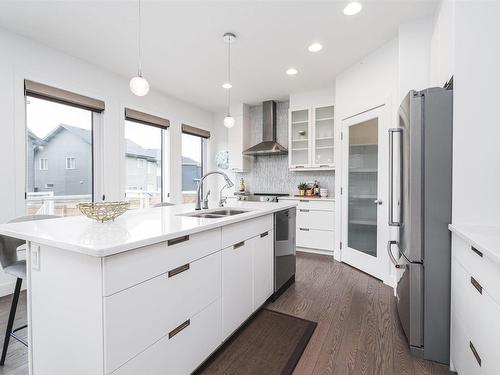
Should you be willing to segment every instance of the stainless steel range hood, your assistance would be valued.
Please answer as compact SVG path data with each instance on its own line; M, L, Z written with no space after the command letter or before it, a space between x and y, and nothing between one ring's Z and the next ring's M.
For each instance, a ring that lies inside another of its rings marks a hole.
M272 101L265 101L263 104L263 137L262 142L255 145L244 151L243 150L243 155L252 155L256 156L265 155L283 155L288 153L287 149L278 143L276 141L277 128L276 111L276 102Z

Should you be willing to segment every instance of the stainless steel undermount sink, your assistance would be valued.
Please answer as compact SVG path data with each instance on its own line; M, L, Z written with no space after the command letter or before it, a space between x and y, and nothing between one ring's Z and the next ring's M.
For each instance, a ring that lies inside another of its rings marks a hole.
M223 209L219 209L207 211L200 211L192 212L181 214L179 214L179 216L183 216L203 218L223 218L223 217L236 215L244 213L249 212L249 210L242 210L236 209L227 208Z

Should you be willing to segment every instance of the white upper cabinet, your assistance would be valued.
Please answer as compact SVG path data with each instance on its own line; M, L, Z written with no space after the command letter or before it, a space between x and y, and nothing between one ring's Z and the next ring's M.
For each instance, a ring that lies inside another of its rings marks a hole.
M330 88L321 90L302 92L290 93L288 138L289 160L289 168L294 171L309 170L334 170L335 166L334 153L334 145L335 123L334 118L335 88Z
M310 109L308 108L289 110L289 164L290 168L304 168L310 165L310 158L311 132Z
M235 123L233 127L227 130L228 132L228 143L229 165L229 169L234 172L248 171L250 169L251 157L242 155L243 151L250 147L250 123L248 109L248 105L242 105L242 115L235 115Z
M313 133L312 144L312 164L314 167L325 168L334 168L334 106L325 106L323 107L313 107L313 122L312 129Z

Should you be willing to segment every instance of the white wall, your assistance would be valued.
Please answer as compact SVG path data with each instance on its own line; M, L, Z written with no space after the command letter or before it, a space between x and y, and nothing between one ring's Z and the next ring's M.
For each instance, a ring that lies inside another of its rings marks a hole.
M106 109L103 116L104 139L104 190L107 200L122 199L125 185L124 140L124 107L128 106L146 112L167 118L171 121L169 151L171 169L169 175L172 186L170 190L174 202L180 201L181 191L181 141L180 124L185 123L212 131L214 136L211 142L217 143L218 129L213 130L213 114L154 90L142 98L133 95L128 88L128 79L33 41L0 29L0 44L2 52L0 60L0 110L2 117L0 124L1 135L0 160L0 174L2 181L0 185L0 222L5 222L14 217L23 215L25 211L24 195L25 189L25 120L24 79L29 79L106 101ZM210 165L213 158L209 158Z
M433 18L425 18L401 25L400 24L398 35L398 66L399 92L397 104L401 102L410 90L421 90L429 87L430 81L430 49L433 26Z
M453 222L492 225L500 225L500 202L498 198L500 182L500 126L498 116L500 77L498 71L500 64L500 46L499 42L500 30L500 2L480 1L457 1L455 5L454 88L454 147L453 170Z
M455 26L455 0L443 0L440 4L435 16L433 24L434 24L431 40L430 71L430 82L431 86L442 87L450 78L453 74L455 57L454 58L455 38L454 30Z

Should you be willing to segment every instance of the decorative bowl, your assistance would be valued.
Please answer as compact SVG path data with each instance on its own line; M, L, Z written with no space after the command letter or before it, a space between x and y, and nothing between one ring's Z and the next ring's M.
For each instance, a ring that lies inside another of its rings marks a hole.
M86 202L77 204L78 209L86 216L96 220L102 222L113 220L123 214L128 208L130 203L127 201L119 201L115 202Z

